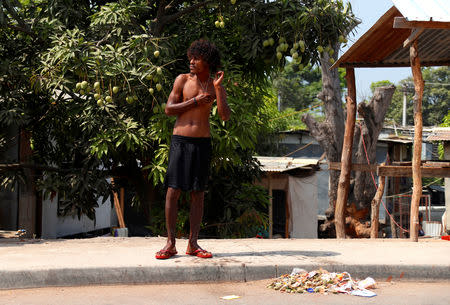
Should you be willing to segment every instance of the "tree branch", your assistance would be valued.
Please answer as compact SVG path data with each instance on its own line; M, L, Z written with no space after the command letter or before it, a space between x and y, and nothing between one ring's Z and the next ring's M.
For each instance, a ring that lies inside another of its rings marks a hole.
M26 28L24 28L17 26L9 24L7 24L8 27L14 30L22 32L34 37L35 35L35 34Z
M34 36L32 33L31 29L29 27L20 17L17 13L14 8L9 1L10 0L3 0L3 5L11 16L17 21L20 26L21 27L17 27L18 31L20 28L22 32L23 31L29 34Z
M367 128L370 130L375 130L376 126L375 117L374 119L373 111L372 107L363 102L358 105L358 114L362 116L363 118Z
M166 0L160 0L156 19L158 20L163 17L165 12L166 6Z
M176 20L177 19L185 15L189 14L202 7L214 2L210 0L201 2L190 6L183 10L181 10L174 14L170 15L165 15L166 7L165 3L167 2L165 0L161 0L159 6L158 10L157 15L154 21L156 24L154 28L154 35L159 37L165 25Z
M171 22L185 15L189 14L198 9L201 7L205 6L208 4L214 2L209 0L210 1L206 1L195 4L183 10L171 15L167 16L165 16L165 23Z

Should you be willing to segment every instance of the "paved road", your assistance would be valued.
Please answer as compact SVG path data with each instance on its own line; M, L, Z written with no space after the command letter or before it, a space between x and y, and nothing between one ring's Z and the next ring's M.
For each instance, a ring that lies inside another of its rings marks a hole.
M378 283L378 288L374 290L378 295L372 298L366 298L347 295L293 294L288 294L265 288L271 280L258 280L260 281L229 283L198 283L162 285L140 285L65 287L10 290L0 290L0 304L31 304L35 305L44 304L84 305L93 304L97 305L116 304L130 305L169 304L197 305L226 304L234 305L249 304L259 305L264 304L339 304L345 305L358 304L406 304L410 305L419 304L448 305L450 298L450 282L384 282ZM230 300L224 300L220 297L237 294L241 298Z

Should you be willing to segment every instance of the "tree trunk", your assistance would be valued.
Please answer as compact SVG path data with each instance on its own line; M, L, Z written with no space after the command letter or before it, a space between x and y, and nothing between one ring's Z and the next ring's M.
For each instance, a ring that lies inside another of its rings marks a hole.
M339 162L341 158L345 122L342 104L339 75L337 69L330 70L329 56L325 52L320 60L322 76L323 87L322 91L317 95L324 103L325 122L318 122L309 114L303 116L302 120L307 126L311 134L323 149L326 155L327 160L331 162ZM354 143L355 153L354 163L367 163L366 155L364 149L365 143L370 163L375 163L376 157L376 145L379 134L383 126L384 118L391 101L395 88L394 86L377 88L372 99L368 104L362 103L358 106L358 112L364 119L360 130L359 126L355 130ZM354 182L354 188L352 194L358 209L369 208L376 191L372 181L370 173L356 172ZM333 228L331 221L334 217L334 215L340 171L331 170L329 173L329 207L326 212L327 222L322 226L321 230L332 230ZM333 57L337 57L337 52L339 45L333 46L336 52ZM364 144L361 139L361 128L364 137ZM365 230L364 234L368 231L370 235L370 230Z
M376 162L376 146L381 129L382 131L385 115L391 102L393 94L395 90L395 86L389 86L376 88L373 96L369 103L360 103L358 106L358 114L364 119L362 123L356 127L354 142L356 149L354 163L359 163L368 164L367 157L371 165ZM358 209L361 209L370 207L371 202L375 195L376 189L370 172L359 172L354 172L353 199Z
M301 119L307 126L311 134L324 150L327 160L333 162L339 162L341 157L344 131L344 113L342 105L340 83L338 69L329 70L330 66L328 53L324 52L320 60L321 64L322 80L323 86L322 91L318 94L318 98L322 100L324 104L323 108L325 115L325 121L320 123L315 120L311 115L307 114ZM339 171L330 171L328 196L329 194L329 207L326 213L328 220L334 219L334 212L336 201L339 177ZM337 59L339 44L334 45L335 52L333 58Z

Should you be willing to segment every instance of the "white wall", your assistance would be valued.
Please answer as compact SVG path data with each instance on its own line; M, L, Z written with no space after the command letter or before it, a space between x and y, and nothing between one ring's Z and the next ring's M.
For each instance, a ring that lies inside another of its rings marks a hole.
M96 211L96 222L83 215L79 220L77 215L71 216L61 217L57 215L57 196L52 201L48 199L43 201L42 210L42 238L47 239L55 238L102 229L117 226L117 217L114 209L111 208L111 200L108 198L103 205L99 200L99 207L95 209Z

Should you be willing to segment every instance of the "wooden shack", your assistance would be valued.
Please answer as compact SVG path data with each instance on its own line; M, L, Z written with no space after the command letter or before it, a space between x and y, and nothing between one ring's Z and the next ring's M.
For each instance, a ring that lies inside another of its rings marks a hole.
M421 162L422 136L422 98L424 86L421 70L421 66L450 66L450 15L448 2L437 0L422 1L416 0L393 0L394 6L390 9L355 43L336 61L332 68L341 67L346 68L346 74L348 90L347 103L347 119L341 161L341 171L337 196L335 215L336 223L336 233L338 238L345 238L344 217L344 210L347 202L352 164L351 160L352 152L352 142L354 131L356 112L355 68L402 67L411 67L414 81L415 92L414 103L414 123L415 127L412 164L393 167L384 166L379 175L383 176L404 175L413 175L413 193L411 202L410 223L410 238L413 242L418 240L418 229L419 221L418 210L419 202L422 192L422 174L423 168ZM435 168L426 170L440 172L443 176L450 175L450 169L443 169L438 166Z

